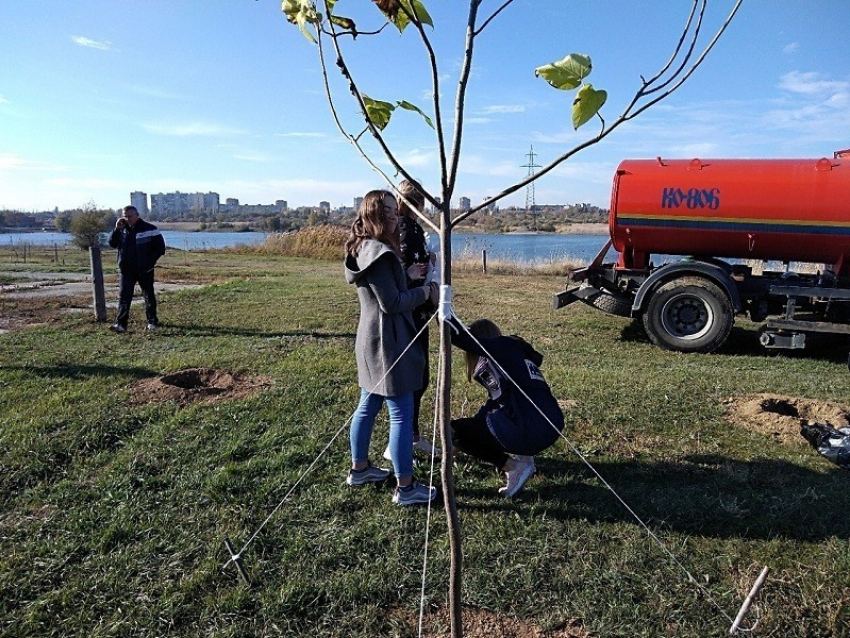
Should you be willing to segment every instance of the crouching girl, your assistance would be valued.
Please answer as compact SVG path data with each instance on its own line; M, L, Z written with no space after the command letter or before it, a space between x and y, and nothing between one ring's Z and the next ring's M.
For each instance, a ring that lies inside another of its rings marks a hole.
M506 474L507 483L498 492L508 498L513 497L536 471L534 456L554 444L564 426L564 416L540 369L544 357L522 338L515 336L503 336L497 325L488 319L479 319L469 326L469 335L457 321L453 320L452 344L465 351L468 379L479 383L488 391L488 399L473 417L451 420L453 446L468 454L492 464Z

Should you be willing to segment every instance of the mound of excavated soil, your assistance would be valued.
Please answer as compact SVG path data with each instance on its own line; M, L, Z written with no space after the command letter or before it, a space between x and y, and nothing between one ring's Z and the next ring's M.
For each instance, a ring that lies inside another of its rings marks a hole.
M136 404L155 402L175 402L182 407L197 402L213 403L220 401L244 398L272 384L269 378L263 377L251 377L237 373L209 368L193 368L178 371L158 377L143 380L133 385L132 399Z
M592 635L583 630L581 619L571 619L565 623L563 627L549 631L545 631L523 620L495 614L486 610L465 608L462 612L463 635L468 638L588 638ZM448 609L442 609L423 618L423 635L427 638L451 638L450 617ZM418 626L418 614L414 617L405 613L399 612L393 614L414 626Z
M726 400L727 418L737 425L764 433L784 444L808 444L800 434L801 424L810 421L830 425L837 429L850 425L850 406L828 402L768 394L758 394L749 396L735 397Z

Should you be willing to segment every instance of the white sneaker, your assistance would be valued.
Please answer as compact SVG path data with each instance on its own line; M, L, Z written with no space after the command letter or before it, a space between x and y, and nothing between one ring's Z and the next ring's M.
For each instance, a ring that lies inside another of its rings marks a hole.
M347 476L346 481L347 485L354 487L361 486L372 483L379 483L388 479L391 473L389 470L382 468L373 466L370 461L367 467L361 470L350 469Z
M433 450L435 458L440 458L441 454L441 451L439 447L432 444L425 437L420 437L418 441L414 441L413 446L414 453L418 450L422 452L430 458ZM384 459L391 461L392 457L389 445L384 450L382 455Z
M436 496L436 488L432 486L426 486L421 484L417 481L413 481L409 487L405 488L397 487L392 498L392 502L398 505L403 506L418 504L426 504L433 500Z
M414 441L413 445L414 451L418 450L430 457L433 455L438 458L441 456L441 451L439 447L433 444L421 435L418 440Z
M536 469L535 457L530 455L513 455L516 459L527 462L531 464L533 468L533 473L536 473L537 467Z
M499 489L499 493L507 498L511 498L517 494L522 488L526 482L534 473L536 468L532 456L530 461L525 457L515 456L515 469L505 473L507 478L506 486Z

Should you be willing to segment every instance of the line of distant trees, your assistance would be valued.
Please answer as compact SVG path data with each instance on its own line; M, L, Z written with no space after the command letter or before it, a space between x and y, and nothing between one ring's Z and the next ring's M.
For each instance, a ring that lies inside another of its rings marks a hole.
M182 214L178 217L149 215L149 220L157 222L196 222L203 229L223 229L254 230L270 232L290 232L325 224L349 228L355 217L355 212L350 206L338 209L304 208L287 210L279 213L233 212ZM462 228L479 232L495 233L522 230L535 230L541 232L554 232L565 224L584 223L601 223L607 220L608 210L587 204L576 204L568 206L539 206L531 213L519 208L505 208L492 212L480 211L466 220ZM8 210L0 210L0 230L38 230L52 228L60 232L74 233L74 221L85 226L95 224L95 217L101 220L105 232L111 229L120 211L99 208L90 202L84 207L72 210L30 213ZM88 220L82 224L82 219Z
M482 211L470 217L462 228L493 233L521 230L536 230L542 232L554 232L566 224L581 223L602 223L607 221L609 210L587 204L578 204L569 206L539 206L532 213L516 208L501 209L491 213ZM355 211L350 208L332 209L303 208L295 210L289 210L276 214L262 214L218 213L210 216L202 215L195 218L183 215L179 219L159 218L159 221L197 221L202 228L217 229L245 228L271 232L289 232L320 225L350 227L355 217Z

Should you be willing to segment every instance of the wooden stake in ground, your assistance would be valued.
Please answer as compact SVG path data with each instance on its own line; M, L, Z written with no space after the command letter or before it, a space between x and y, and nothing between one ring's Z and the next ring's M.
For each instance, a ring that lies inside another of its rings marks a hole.
M729 631L729 635L734 635L738 632L740 625L747 613L751 605L763 584L769 572L769 568L765 566L756 581L744 602Z
M94 305L96 321L101 322L106 321L107 316L106 313L105 292L101 249L100 245L91 245L89 249L92 280L93 304Z

